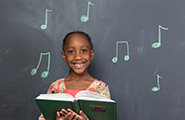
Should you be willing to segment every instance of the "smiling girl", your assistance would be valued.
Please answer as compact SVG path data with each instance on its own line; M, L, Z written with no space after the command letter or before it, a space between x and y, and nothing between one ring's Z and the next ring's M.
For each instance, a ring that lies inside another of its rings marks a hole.
M110 100L110 94L109 89L107 84L102 81L96 79L91 76L88 72L88 67L93 59L94 57L94 51L91 39L88 34L80 31L76 31L74 32L68 33L63 40L63 47L62 56L64 61L66 62L70 69L70 71L69 75L65 78L59 79L52 83L48 90L47 94L62 93L66 93L70 94L74 96L80 91L85 90L98 93L107 96ZM58 111L56 117L57 120L88 120L88 118L82 110L78 113L76 113L70 109L64 110L66 109L61 109L61 111ZM44 118L42 114L40 118L39 116L39 120L43 120Z

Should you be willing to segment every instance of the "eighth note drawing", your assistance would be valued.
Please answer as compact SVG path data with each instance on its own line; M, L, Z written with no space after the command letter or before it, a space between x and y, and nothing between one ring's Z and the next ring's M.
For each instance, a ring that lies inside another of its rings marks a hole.
M87 14L88 15L82 15L81 18L81 22L87 22L89 19L89 11L90 5L95 5L89 1L88 3Z
M48 53L40 53L40 58L36 68L33 68L31 71L31 75L35 75L36 74L38 69L40 65L42 60L42 56L47 55L48 57L48 63L47 70L41 73L41 77L44 78L46 78L48 76L50 67L50 52L46 52Z
M151 90L154 92L161 90L160 89L160 87L159 78L163 78L161 76L157 74L157 87L153 87Z
M113 57L112 62L115 63L118 61L118 46L121 42L122 43L127 45L127 53L124 57L124 60L127 61L130 59L129 52L129 46L128 41L117 41L116 44L116 55L117 56Z
M46 29L47 28L47 24L48 24L47 20L48 16L47 18L48 12L49 12L53 11L51 10L46 9L45 16L45 23L41 25L41 29Z
M159 48L161 45L161 29L166 30L170 29L168 28L163 27L160 25L158 25L158 42L153 43L152 46L154 48Z

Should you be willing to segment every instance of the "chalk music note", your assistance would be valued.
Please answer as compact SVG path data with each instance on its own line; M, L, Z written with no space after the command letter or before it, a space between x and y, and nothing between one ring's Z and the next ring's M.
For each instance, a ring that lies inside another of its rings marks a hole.
M162 78L161 76L157 74L157 87L153 87L151 90L154 92L159 91L160 90L160 86L159 79Z
M89 19L89 11L90 5L95 5L89 1L88 4L87 15L82 15L81 18L81 22L87 22Z
M122 43L122 44L126 44L127 46L127 53L124 57L124 60L127 61L130 59L129 52L129 45L127 41L117 41L116 44L116 55L117 56L113 57L112 62L115 63L118 61L118 45Z
M161 25L158 25L158 42L153 43L152 46L154 48L159 48L161 45L161 29L165 30L169 30L169 28L162 27Z
M41 77L44 78L46 78L48 76L50 67L50 52L46 52L48 53L40 53L40 56L39 61L36 68L33 68L31 71L31 75L35 75L36 74L38 69L40 65L42 60L42 56L47 55L48 57L48 63L47 70L41 73Z
M51 10L46 9L45 16L45 23L41 25L41 29L46 29L47 28L47 24L48 24L47 20L48 16L47 18L48 14L48 12L49 12L53 11Z

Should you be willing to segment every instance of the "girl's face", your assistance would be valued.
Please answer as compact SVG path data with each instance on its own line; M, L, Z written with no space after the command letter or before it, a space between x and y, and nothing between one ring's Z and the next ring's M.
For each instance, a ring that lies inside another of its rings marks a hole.
M91 46L87 38L82 34L78 33L74 33L69 36L68 37L64 46L64 51L62 52L62 56L64 60L70 68L72 73L73 71L76 74L80 75L88 71L87 70L87 69L91 62L91 61L94 57L94 51L95 50L91 49Z

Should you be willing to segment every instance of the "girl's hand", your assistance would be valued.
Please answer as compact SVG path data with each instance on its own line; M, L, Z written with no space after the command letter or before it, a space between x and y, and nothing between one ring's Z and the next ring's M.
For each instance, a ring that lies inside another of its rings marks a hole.
M38 119L39 120L45 120L44 116L43 115L42 113Z
M64 109L60 109L62 110L59 112L57 110L56 120L68 120L68 119L71 115L72 114Z
M80 110L79 114L76 113L70 109L64 110L66 109L63 109L59 112L57 112L56 120L89 120L85 114L81 111Z
M71 120L89 120L87 116L86 116L82 110L80 110L79 114L76 113L70 109L67 109L67 111L73 113L71 114L75 114L75 118L73 115L74 118L72 119L68 119Z

